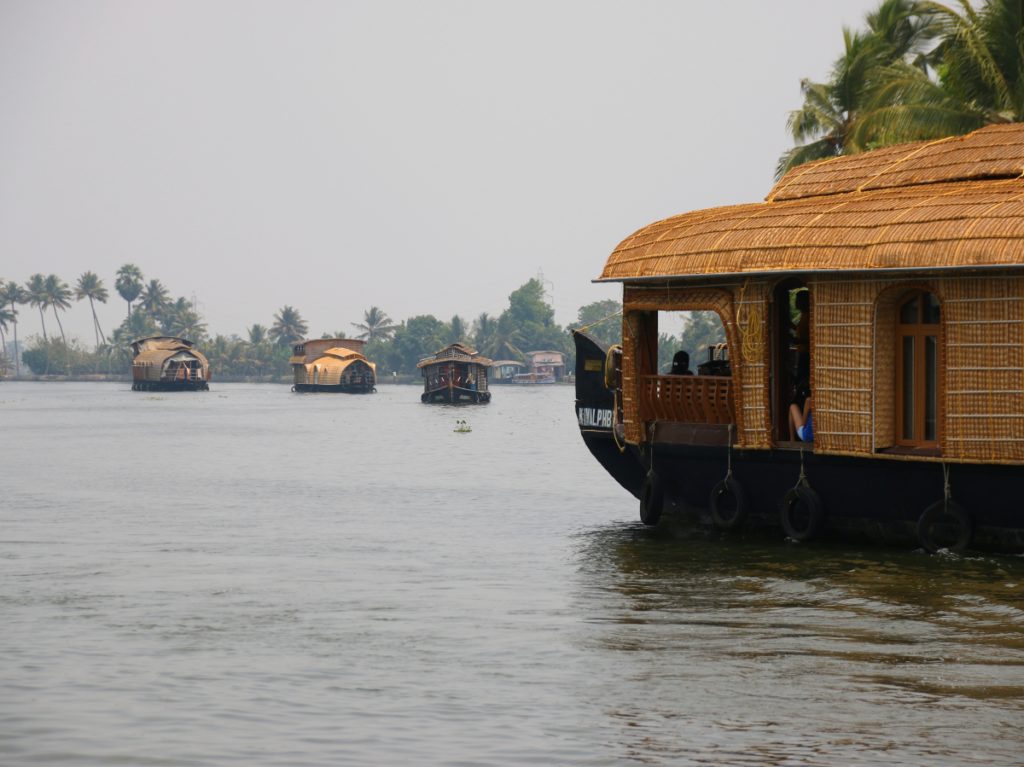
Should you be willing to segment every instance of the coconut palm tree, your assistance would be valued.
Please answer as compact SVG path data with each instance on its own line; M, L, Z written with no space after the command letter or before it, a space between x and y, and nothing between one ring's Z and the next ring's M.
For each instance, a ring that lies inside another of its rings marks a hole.
M16 282L10 281L4 284L0 281L0 305L10 305L11 323L13 327L13 335L15 351L14 357L15 369L15 375L20 377L20 350L17 337L17 305L26 302L27 298L24 290Z
M184 297L179 297L175 302L167 302L160 312L160 324L163 332L171 335L188 338L194 341L200 341L205 334L206 327L201 318L194 309L192 303Z
M486 312L482 312L473 322L472 327L472 340L476 349L480 350L489 347L491 338L496 330L496 320Z
M7 354L6 341L6 334L8 329L14 318L14 314L4 306L0 306L0 349L5 358Z
M130 263L122 266L117 272L117 276L115 282L115 288L121 297L127 302L128 310L128 317L130 320L131 314L131 304L138 297L142 290L143 284L143 276L141 270L135 265Z
M46 292L46 278L40 273L36 273L30 277L25 287L26 303L39 309L44 340L48 344L48 336L45 325L44 311L48 304L48 296Z
M790 114L786 125L797 145L783 154L776 167L777 178L798 164L844 154L856 153L882 144L885 128L876 122L870 125L863 124L864 115L882 108L885 104L899 98L898 92L884 87L894 71L915 72L926 79L929 65L933 60L929 55L939 28L931 4L909 0L883 0L876 11L866 17L868 29L862 33L843 28L844 52L834 64L828 83L816 83L806 79L800 82L805 103Z
M882 72L857 130L858 137L866 137L877 145L963 134L989 124L1024 121L1024 8L1018 0L991 0L977 9L967 0L959 0L955 8L936 3L922 3L923 10L932 17L943 35L933 54L935 73L897 64Z
M96 348L105 340L95 309L94 302L106 303L108 298L108 292L99 277L90 270L79 276L74 292L77 302L88 298L94 322L94 330L96 337Z
M165 286L157 279L152 279L142 289L137 307L145 311L156 320L160 321L164 312L170 303L169 294Z
M247 329L248 338L250 345L257 346L263 343L267 340L267 329L263 326L259 324L255 324Z
M44 288L47 304L52 308L60 330L62 340L67 351L67 345L66 338L59 315L61 310L67 310L71 305L72 292L67 284L56 275L52 274L45 277Z
M355 337L370 342L389 339L393 334L396 326L385 312L375 305L364 311L364 319L362 323L350 323L362 332Z
M286 305L274 316L274 322L269 331L270 337L275 344L281 346L289 346L305 338L308 332L308 326L297 310L290 306Z

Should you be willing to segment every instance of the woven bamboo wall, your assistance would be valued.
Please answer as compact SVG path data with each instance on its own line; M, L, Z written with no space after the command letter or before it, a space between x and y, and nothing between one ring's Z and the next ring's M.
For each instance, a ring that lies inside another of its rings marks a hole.
M1024 279L1016 277L947 280L942 289L945 337L945 408L943 454L949 458L1006 462L1024 461Z
M877 286L858 282L811 281L809 285L811 293L811 366L812 374L811 387L814 399L815 452L871 453L872 447L873 337L873 318Z

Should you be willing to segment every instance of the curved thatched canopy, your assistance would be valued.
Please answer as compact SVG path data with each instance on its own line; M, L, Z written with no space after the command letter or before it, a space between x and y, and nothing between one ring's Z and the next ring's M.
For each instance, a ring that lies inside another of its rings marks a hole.
M423 359L417 364L417 368L423 368L430 365L452 362L467 363L489 366L492 361L488 358L482 356L473 348L460 343L454 343L439 351L433 356Z
M209 364L207 358L195 348L193 342L183 338L164 336L159 336L136 340L132 344L134 365L154 365L159 367L172 360L196 359L205 369Z
M904 145L814 163L794 169L779 181L765 202L695 211L650 224L624 240L610 256L598 281L628 281L664 278L829 270L904 270L1024 266L1024 124L990 126L963 137Z

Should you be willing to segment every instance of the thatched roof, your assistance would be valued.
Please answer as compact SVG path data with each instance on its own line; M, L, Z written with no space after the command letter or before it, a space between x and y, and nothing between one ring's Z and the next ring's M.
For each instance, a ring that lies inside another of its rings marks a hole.
M182 358L193 357L200 361L202 365L207 366L208 362L207 358L195 348L193 342L183 338L164 336L159 336L135 340L132 344L133 354L133 364L140 365L160 365L179 354Z
M1024 264L1024 124L989 126L966 136L904 145L814 163L794 169L779 181L765 202L695 211L650 224L624 240L609 258L599 279L611 281L801 271L1007 267Z
M473 348L460 343L454 343L437 352L433 356L423 359L417 364L417 368L422 368L434 364L452 362L472 363L487 366L491 364L491 360L482 356Z

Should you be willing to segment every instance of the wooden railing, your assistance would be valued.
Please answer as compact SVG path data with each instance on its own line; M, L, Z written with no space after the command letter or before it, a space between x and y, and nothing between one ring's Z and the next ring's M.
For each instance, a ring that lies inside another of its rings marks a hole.
M642 421L668 421L698 424L730 424L735 422L734 416L731 376L689 376L671 375L667 376L645 376L641 378L640 395L640 416Z

